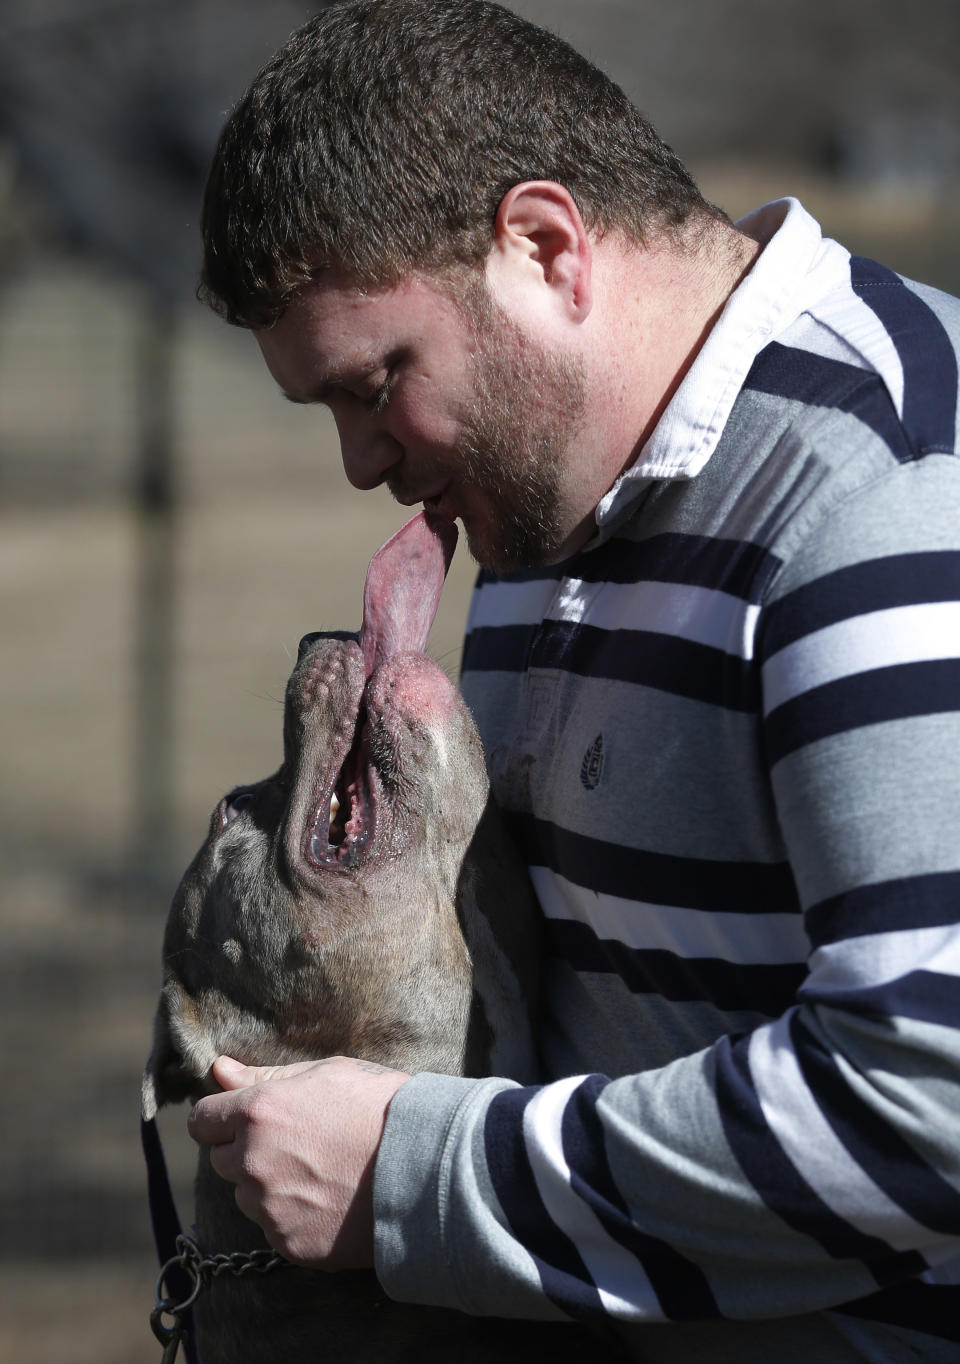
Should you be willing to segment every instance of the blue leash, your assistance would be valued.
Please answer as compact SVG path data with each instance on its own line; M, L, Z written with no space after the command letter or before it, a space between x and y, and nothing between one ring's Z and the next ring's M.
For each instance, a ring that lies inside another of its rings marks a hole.
M154 1240L161 1271L157 1286L157 1301L151 1316L151 1325L157 1338L164 1347L163 1364L173 1364L178 1348L181 1344L187 1364L199 1364L194 1338L192 1304L197 1292L197 1281L184 1269L179 1242L182 1231L155 1118L141 1120L141 1139L147 1170L148 1197ZM162 1317L173 1315L177 1324L172 1327L165 1326Z

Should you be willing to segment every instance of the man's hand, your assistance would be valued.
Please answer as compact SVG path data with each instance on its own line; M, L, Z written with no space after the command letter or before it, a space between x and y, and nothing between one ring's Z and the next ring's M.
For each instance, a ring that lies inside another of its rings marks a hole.
M213 1170L236 1185L236 1203L242 1212L261 1226L271 1246L291 1260L332 1270L373 1265L373 1168L391 1098L410 1076L373 1063L340 1057L276 1067L247 1067L227 1056L214 1062L213 1076L226 1092L201 1099L188 1117L188 1131L196 1142L210 1146Z

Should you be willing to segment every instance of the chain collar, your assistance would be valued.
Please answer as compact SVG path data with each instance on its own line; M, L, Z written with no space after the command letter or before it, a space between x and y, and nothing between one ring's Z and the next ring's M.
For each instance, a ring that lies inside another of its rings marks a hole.
M284 1257L269 1249L205 1255L193 1238L180 1232L176 1239L176 1253L162 1267L156 1284L156 1302L150 1317L150 1324L156 1338L164 1347L164 1361L173 1360L185 1328L186 1317L200 1293L214 1279L226 1273L239 1278L253 1273L264 1274L289 1263ZM187 1275L190 1286L186 1296L181 1300L165 1295L165 1280L176 1267ZM169 1326L163 1318L173 1318Z

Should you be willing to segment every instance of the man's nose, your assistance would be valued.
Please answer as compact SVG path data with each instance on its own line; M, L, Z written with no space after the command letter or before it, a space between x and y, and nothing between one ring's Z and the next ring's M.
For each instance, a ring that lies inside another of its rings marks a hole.
M368 413L337 413L336 420L344 469L349 482L359 490L368 490L380 485L391 468L402 459L403 449Z

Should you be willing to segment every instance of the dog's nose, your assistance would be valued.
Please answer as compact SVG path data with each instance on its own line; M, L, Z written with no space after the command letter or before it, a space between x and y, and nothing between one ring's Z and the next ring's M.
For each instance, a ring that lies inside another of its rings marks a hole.
M319 631L306 634L301 638L298 648L298 662L313 644L320 640L325 639L359 642L359 632L339 631Z

